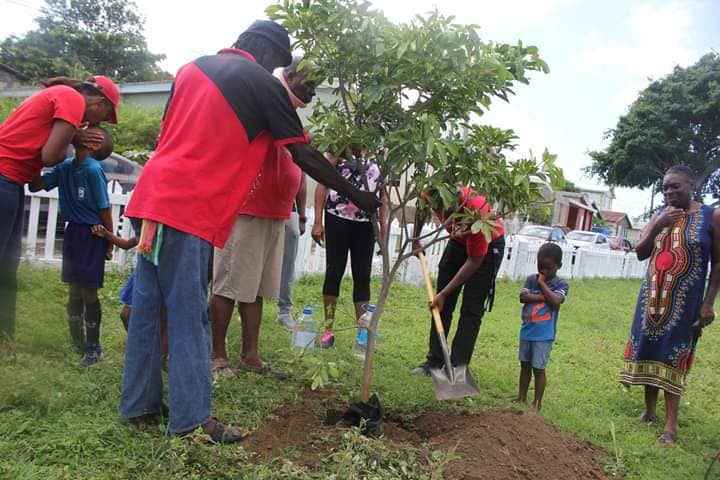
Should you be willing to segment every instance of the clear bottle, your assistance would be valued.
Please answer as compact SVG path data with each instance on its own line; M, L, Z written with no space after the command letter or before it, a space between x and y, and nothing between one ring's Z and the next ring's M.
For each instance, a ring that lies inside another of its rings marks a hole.
M358 320L358 334L352 348L353 354L360 359L364 360L368 343L369 332L369 328L372 318L373 313L375 310L375 305L367 304L365 307L365 312ZM375 349L377 349L377 334L376 339Z
M305 306L301 315L297 321L291 337L291 347L304 348L315 348L317 332L317 324L313 316L313 308L310 306Z

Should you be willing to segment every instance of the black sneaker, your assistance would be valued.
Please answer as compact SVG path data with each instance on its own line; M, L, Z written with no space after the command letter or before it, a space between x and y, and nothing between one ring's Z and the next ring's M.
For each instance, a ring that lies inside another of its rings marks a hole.
M426 361L425 361L412 370L411 373L413 375L417 375L430 376L430 364Z

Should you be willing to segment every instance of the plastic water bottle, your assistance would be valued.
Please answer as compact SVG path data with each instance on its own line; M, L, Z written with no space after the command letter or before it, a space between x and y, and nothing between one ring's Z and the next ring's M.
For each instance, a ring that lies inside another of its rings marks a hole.
M302 314L298 319L291 338L291 346L299 348L315 348L316 337L317 333L317 325L313 316L313 308L310 306L305 306Z
M375 310L375 305L367 304L365 308L365 311L358 321L358 327L359 329L358 334L352 348L353 354L360 359L365 359L369 336L369 328L372 318L373 313ZM376 337L376 341L375 348L377 348L377 334Z

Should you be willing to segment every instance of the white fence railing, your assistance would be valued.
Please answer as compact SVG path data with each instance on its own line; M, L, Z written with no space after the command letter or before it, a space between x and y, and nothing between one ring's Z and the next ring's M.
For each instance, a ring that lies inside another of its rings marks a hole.
M29 214L26 228L24 256L30 260L59 264L62 256L62 229L58 229L59 215L57 189L47 192L26 193L29 204ZM635 255L609 250L580 250L576 252L570 247L565 247L563 254L563 265L558 274L565 278L642 278L648 263L638 261ZM509 240L505 249L503 262L498 273L498 277L519 280L537 271L536 259L539 246ZM296 275L323 273L325 269L325 250L314 243L309 232L314 220L314 213L312 209L306 211L308 231L300 239L296 264ZM113 222L117 233L125 239L134 235L129 220L122 215L130 197L131 193L123 193L118 184L108 184ZM422 284L422 276L418 261L415 257L404 262L397 274L397 280L403 283L418 285ZM446 242L438 242L425 250L430 272L436 272ZM400 239L405 237L399 222L395 219L390 230L391 261L397 258ZM131 268L135 254L116 248L111 266ZM373 273L377 275L382 271L381 256L373 258ZM432 227L426 226L422 233L430 233ZM407 231L412 232L412 225L407 225ZM350 273L349 265L345 275Z
M62 233L65 228L58 228L63 219L59 216L59 207L58 190L54 189L48 192L42 191L31 193L26 187L26 206L27 220L24 230L24 258L43 263L59 264L62 258ZM124 238L129 238L134 235L129 219L122 215L130 197L130 193L124 193L118 182L109 182L108 188L112 219L117 234ZM127 267L132 265L134 261L134 253L115 248L113 259L109 262L112 267Z

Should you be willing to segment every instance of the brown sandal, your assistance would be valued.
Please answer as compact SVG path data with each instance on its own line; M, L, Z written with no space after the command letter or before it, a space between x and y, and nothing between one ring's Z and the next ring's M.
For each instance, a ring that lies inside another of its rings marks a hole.
M273 370L270 364L262 361L260 366L253 365L248 363L241 359L238 364L239 369L254 373L261 374L265 374L272 373Z

